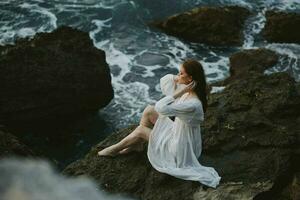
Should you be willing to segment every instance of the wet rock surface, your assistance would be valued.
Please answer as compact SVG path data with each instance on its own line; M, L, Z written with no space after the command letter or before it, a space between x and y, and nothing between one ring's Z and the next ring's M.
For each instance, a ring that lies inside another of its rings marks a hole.
M21 142L17 137L10 133L8 131L3 125L0 125L0 157L13 156L24 156L26 157L35 156L35 153L26 145Z
M95 143L101 136L97 135L92 135L90 130L93 122L99 130L105 127L104 122L97 115L98 110L106 106L114 98L114 92L111 83L110 69L105 59L105 52L94 47L93 42L90 38L88 33L66 26L62 26L49 33L38 33L31 39L27 38L19 39L12 45L0 46L0 117L0 124L4 125L8 132L2 132L1 153L7 155L16 154L29 155L33 153L39 157L44 157L63 167L87 148Z
M241 80L247 78L248 76L252 76L253 73L263 74L264 70L268 69L268 68L272 67L278 63L279 57L275 52L268 49L262 48L258 48L260 49L250 49L237 52L232 54L229 59L230 63L230 76L227 78L221 81L211 84L211 86L223 86L228 84L236 80Z
M275 199L281 194L285 192L284 188L292 182L294 176L299 170L299 158L300 112L300 86L287 73L281 72L268 75L253 73L243 79L239 79L228 84L222 92L209 95L208 108L205 120L202 126L203 152L199 159L200 163L206 166L213 166L219 173L222 178L220 184L216 189L204 187L201 183L181 180L156 171L147 160L147 143L144 143L144 150L140 152L134 152L112 158L97 156L98 151L119 141L134 130L136 125L112 134L103 141L93 147L85 157L71 164L64 169L63 173L70 176L89 175L109 191L130 194L140 199L201 199L205 198L214 199Z
M238 46L242 44L243 40L243 33L242 33L245 20L246 20L250 13L246 8L236 6L214 7L209 7L203 6L181 13L171 16L163 20L150 22L149 25L150 27L154 27L159 29L170 35L178 37L188 41L207 44L217 46Z
M22 124L35 126L39 124L47 124L62 123L77 116L89 114L107 105L113 97L113 92L109 67L105 60L105 52L94 47L92 42L87 33L81 31L70 27L62 26L50 33L37 33L33 39L21 39L17 40L15 45L1 46L0 69L0 90L1 94L0 101L0 121L6 125L15 127Z
M262 29L262 34L264 37L268 42L285 43L300 43L300 14L298 13L289 13L275 10L271 10L266 12L266 23L263 30Z

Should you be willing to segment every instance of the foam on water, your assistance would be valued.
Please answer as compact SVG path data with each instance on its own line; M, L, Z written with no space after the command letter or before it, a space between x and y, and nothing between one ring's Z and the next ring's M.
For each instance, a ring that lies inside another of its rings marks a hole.
M57 28L57 19L55 15L56 14L54 14L45 8L41 7L36 4L33 4L23 3L18 6L25 9L26 9L30 10L28 11L33 13L35 13L33 12L40 13L42 17L43 16L44 16L48 18L47 23L46 25L42 25L37 31L38 32L47 32L52 31L52 30Z
M206 76L207 83L217 82L226 78L229 76L229 58L224 56L219 56L219 60L215 62L202 62ZM212 75L214 76L209 76Z
M93 40L96 47L105 51L106 53L106 60L110 66L118 66L120 70L118 75L112 77L112 84L116 95L113 101L105 108L100 111L100 114L104 115L108 110L113 109L117 113L123 114L122 119L119 123L120 126L124 125L125 126L131 123L136 123L140 116L144 107L148 104L154 104L157 99L149 95L150 86L145 83L136 81L130 83L124 82L124 78L128 73L132 73L132 66L138 66L145 69L141 77L145 78L157 76L154 71L162 67L158 64L156 65L146 66L137 62L136 63L136 58L146 53L158 53L146 48L138 52L131 53L123 49L117 49L113 43L109 39L97 41L97 38L106 28L111 27L111 19L106 20L94 20L93 23L95 24L96 28L90 32L90 36ZM161 45L168 49L164 49L160 54L168 58L169 62L166 67L172 69L176 69L173 71L178 71L182 60L188 56L196 56L196 53L186 44L174 37L172 37L162 33L158 33L152 34L152 33L147 36L149 40L152 36L154 41L161 41L156 44L152 44L154 48L158 49ZM157 92L161 92L156 81L152 86ZM124 117L124 113L126 113L126 117Z
M116 127L125 127L130 123L137 123L145 106L149 104L154 104L161 96L159 85L159 78L167 73L177 73L182 62L186 58L195 58L203 64L208 83L222 80L229 76L229 58L232 53L240 50L265 47L267 43L261 38L260 33L265 24L265 11L275 9L300 12L300 0L185 0L173 6L155 0L150 2L137 0L128 1L124 0L89 0L85 1L69 0L54 0L50 1L38 0L18 1L0 1L0 18L2 13L3 18L0 22L0 44L13 43L17 37L32 37L38 32L50 32L60 24L66 24L88 32L96 48L106 51L106 59L112 72L112 83L115 93L114 99L103 109L99 113L115 123ZM244 42L242 48L213 48L205 45L185 42L177 38L149 28L146 23L159 16L164 16L166 12L171 14L200 5L238 5L250 9L254 15L247 20L244 32ZM299 80L299 46L284 44L268 44L267 48L274 50L281 55L280 63L266 73L284 70L289 70L296 80ZM158 55L165 59L166 63L153 62L153 65L144 65L140 60L145 54ZM163 9L157 9L157 5L161 5ZM138 67L139 72L135 71Z
M278 64L271 68L264 71L266 72L263 73L268 74L283 71L288 72L295 80L299 82L300 80L300 61L299 63L300 55L300 45L296 44L283 44L273 43L267 45L266 48L275 51L276 53L280 55L279 62Z
M251 10L255 10L261 8L273 9L284 10L299 10L300 8L300 1L298 0L218 0L216 1L207 1L208 2L210 2L214 4L229 5L238 5L247 8ZM202 0L200 0L199 3L207 2L203 0Z
M23 4L17 4L15 10L17 7L21 8L22 12L30 14L28 16L23 14L16 13L12 10L3 11L3 15L11 15L4 18L11 17L14 21L2 21L1 19L0 26L0 45L9 44L13 44L16 38L32 37L38 32L50 32L57 28L57 19L55 15L51 12L45 8L41 7L37 4L21 3ZM38 17L40 21L37 27L37 25L30 27L27 26L23 27L25 25L33 18L37 19ZM0 6L11 6L10 3L17 3L14 1L9 2L0 2ZM0 7L0 15L2 10Z
M245 37L243 47L245 49L267 48L274 51L280 55L279 62L273 67L265 71L264 73L267 74L283 71L288 72L296 81L300 81L300 64L299 60L300 46L296 44L279 44L273 43L269 44L264 40L262 39L260 34L265 25L266 19L265 15L268 10L272 10L274 9L278 10L287 11L300 12L300 1L296 0L284 0L280 1L276 0L269 0L265 1L260 1L256 6L253 11L255 11L256 15L247 20L246 26L244 30L244 35Z
M255 15L251 17L247 20L246 25L244 31L244 38L245 36L243 47L245 49L249 49L262 46L259 44L254 44L257 39L262 40L260 39L262 38L258 37L265 25L266 20L265 15L266 11L275 9L278 10L287 11L300 12L300 1L298 0L280 0L282 1L276 0L266 0L261 1L258 1L255 6L252 6L251 10Z
M248 8L249 9L253 9L253 5L251 4L251 0L250 2L245 0L219 0L220 4L225 5L237 5Z
M102 49L100 48L106 44L102 42L97 42L96 37L97 34L101 33L101 31L102 31L106 28L110 28L111 26L110 21L111 23L111 18L104 20L97 20L95 19L91 21L96 27L97 28L89 32L89 35L92 40L93 40L94 46L95 46L100 49ZM108 41L109 43L109 40L105 40Z
M267 0L263 3L265 3L265 7L269 9L288 10L294 10L299 11L300 7L300 1L298 0Z
M128 83L125 84L122 79L126 74L130 72L130 65L134 57L125 54L118 49L114 48L114 44L106 40L95 44L97 47L101 47L106 53L106 61L112 66L120 66L120 72L118 76L112 76L112 85L114 90L115 96L113 100L105 108L100 110L99 114L103 115L107 119L114 120L118 120L118 126L123 127L135 121L136 115L141 113L141 109L144 107L147 102L154 103L149 96L148 92L149 86L143 83L138 82ZM114 113L111 113L110 110L114 110Z
M225 88L225 86L213 86L211 92L210 91L211 95L213 93L218 93L222 92Z
M250 49L254 47L255 48L254 44L255 40L256 37L257 39L257 35L261 32L265 25L266 20L265 15L266 9L263 9L263 10L259 12L254 16L250 17L247 21L245 28L243 32L244 36L244 40L243 47L245 49Z

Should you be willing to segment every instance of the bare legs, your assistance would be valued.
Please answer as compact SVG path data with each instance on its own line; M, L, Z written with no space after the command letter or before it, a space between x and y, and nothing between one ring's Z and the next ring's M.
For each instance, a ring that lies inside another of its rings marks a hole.
M148 105L144 110L140 121L139 126L137 126L135 130L128 135L119 142L104 149L98 152L98 155L103 156L114 156L118 154L125 154L133 150L140 151L142 150L142 143L143 141L147 141L149 140L149 136L154 125L158 117L158 113L154 110L154 106L152 105Z

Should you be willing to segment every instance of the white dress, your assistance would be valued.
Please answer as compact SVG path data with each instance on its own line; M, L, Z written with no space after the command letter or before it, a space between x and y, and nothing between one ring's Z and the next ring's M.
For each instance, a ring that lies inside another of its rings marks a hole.
M173 74L168 74L160 79L161 92L166 96L156 102L154 109L160 114L149 136L147 155L152 166L159 171L176 177L181 179L188 180L198 181L203 184L211 187L216 188L221 178L214 168L201 165L198 160L201 154L202 148L202 144L200 123L204 120L204 115L201 101L196 97L187 98L187 93L178 98L174 99L172 95L186 85L182 84L175 84ZM174 122L167 116L176 116Z

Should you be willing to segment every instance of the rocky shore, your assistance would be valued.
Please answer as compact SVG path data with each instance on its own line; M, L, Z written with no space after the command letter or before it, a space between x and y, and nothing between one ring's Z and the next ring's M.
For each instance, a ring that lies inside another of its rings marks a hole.
M275 54L266 49L248 50L231 56L231 68L240 59L240 65L247 67L253 63L260 64L260 68L244 71L243 78L233 79L228 83L222 92L210 94L209 97L207 114L202 128L203 146L203 153L199 160L203 165L214 166L222 178L221 183L216 190L209 188L203 188L200 183L180 180L165 174L160 173L153 169L147 159L147 144L144 144L144 151L131 153L127 155L120 155L114 158L98 157L97 151L117 142L131 132L137 125L125 129L111 135L97 145L83 158L69 165L63 172L67 175L76 176L84 174L94 178L103 187L112 192L131 194L140 199L257 199L281 199L287 195L287 199L292 199L292 195L299 195L297 191L299 184L299 177L300 115L300 86L287 73L283 72L266 75L262 73L263 69L270 67L269 62L264 61L263 57L274 64ZM296 185L297 189L290 189ZM249 59L244 59L246 54ZM268 53L270 58L265 57Z
M221 92L209 94L207 112L202 126L203 150L199 162L206 166L213 166L219 173L222 178L219 186L215 189L205 187L197 182L181 180L159 172L152 168L147 158L147 143L143 143L143 152L136 152L111 158L97 156L97 151L117 142L130 133L138 124L133 125L112 134L91 148L85 156L67 166L61 173L67 176L75 176L86 175L95 180L98 185L113 193L124 193L143 200L166 199L178 200L223 199L255 199L300 200L300 85L286 71L268 75L263 72L277 64L279 55L268 49L261 48L240 51L232 54L230 58L230 77L222 81L209 85L226 87ZM69 122L75 124L75 116L87 116L106 106L114 98L109 67L105 60L105 52L95 48L87 33L63 26L50 33L39 33L31 40L26 39L18 40L15 45L0 46L0 93L0 158L15 155L30 157L44 157L43 152L23 141L21 136L26 134L20 127L50 127ZM251 13L247 9L238 7L213 8L203 7L173 16L159 22L153 22L150 26L159 28L169 34L192 41L220 46L227 45L239 46L242 42L242 30L244 22ZM266 26L262 33L267 40L281 42L299 42L299 34L287 39L283 30L279 34L277 25L281 23L291 27L298 23L299 15L276 13L271 11L267 13ZM54 133L61 136L55 143L65 145L72 139L64 132ZM38 143L45 141L49 132L41 133ZM194 26L199 27L190 31Z
M149 23L150 27L158 29L170 35L175 36L184 40L192 42L201 43L214 46L242 46L244 38L243 32L246 20L250 18L252 15L251 11L243 7L235 6L214 7L202 6L190 10L167 17L166 19L153 21ZM291 13L275 10L268 10L266 13L266 23L261 33L262 37L269 42L286 43L300 43L300 13Z

